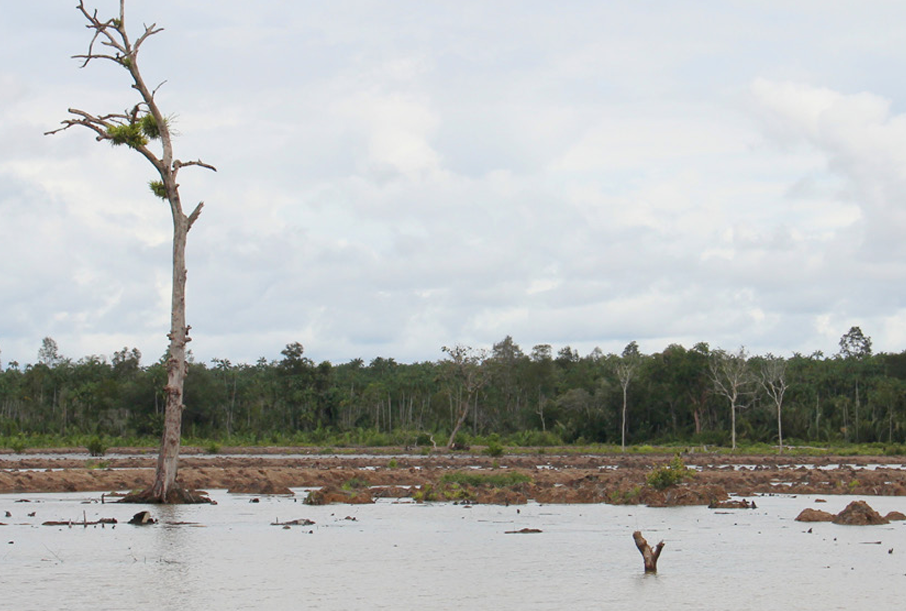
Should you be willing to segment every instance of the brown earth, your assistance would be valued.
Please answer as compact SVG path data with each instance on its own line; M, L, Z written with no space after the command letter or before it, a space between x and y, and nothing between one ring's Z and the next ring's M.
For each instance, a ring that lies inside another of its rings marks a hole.
M440 498L507 504L526 503L529 499L544 503L601 503L665 505L706 505L727 499L728 495L751 496L755 494L834 494L906 496L906 472L903 457L804 457L683 454L685 464L700 471L688 482L659 492L646 484L646 475L656 466L666 465L672 457L663 455L579 455L552 451L507 455L495 458L479 454L444 453L412 454L401 448L362 449L357 455L316 454L295 448L258 448L226 449L212 457L195 448L186 448L181 459L179 479L184 488L219 489L252 494L288 493L290 488L323 488L338 490L367 486L374 497L418 496L427 484L443 491L441 475L459 470L483 474L522 473L530 478L529 482L502 488L480 486ZM0 493L61 492L107 492L136 490L150 486L155 462L154 451L114 448L110 456L87 460L77 457L74 449L0 455ZM857 468L865 465L876 465L873 470Z

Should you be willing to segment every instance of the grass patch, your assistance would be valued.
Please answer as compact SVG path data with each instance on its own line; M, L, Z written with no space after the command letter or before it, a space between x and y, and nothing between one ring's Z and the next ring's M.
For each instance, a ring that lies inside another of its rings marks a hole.
M466 472L457 471L443 474L439 480L441 484L448 485L456 484L462 486L503 488L523 484L531 483L532 478L525 474L516 472L496 473L491 474Z

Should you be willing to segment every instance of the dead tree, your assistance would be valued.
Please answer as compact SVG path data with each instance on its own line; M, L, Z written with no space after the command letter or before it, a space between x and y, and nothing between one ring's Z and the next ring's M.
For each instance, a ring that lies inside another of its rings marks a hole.
M644 565L644 571L647 573L656 573L658 559L665 544L662 540L652 549L640 531L636 531L632 534L636 546L643 557Z
M737 446L736 423L738 411L749 406L754 397L754 391L753 386L755 379L749 368L747 351L741 346L738 351L732 353L721 350L714 351L711 355L709 363L711 376L716 393L725 397L729 403L731 414L731 429L732 449L735 450Z
M169 203L173 224L171 325L169 335L167 372L165 421L154 483L150 488L127 499L139 502L173 503L180 502L199 502L199 496L184 492L176 482L180 445L184 383L187 372L186 351L190 328L186 323L185 302L186 269L185 256L187 234L201 213L203 202L199 203L188 215L184 213L180 198L177 176L182 167L197 166L216 171L214 167L199 160L185 162L175 158L173 153L171 125L158 106L155 96L160 86L152 89L147 86L138 68L138 53L144 42L164 29L153 24L144 26L144 30L134 42L129 38L125 25L125 0L120 0L119 17L102 20L80 0L77 8L88 22L86 27L94 32L86 54L72 56L82 61L82 68L95 60L109 61L127 70L139 99L133 107L117 113L95 114L74 108L69 108L70 117L62 122L63 127L46 133L54 134L76 126L87 128L95 133L96 140L117 145L124 145L140 154L152 165L159 178L151 181L149 185L153 194Z
M450 360L446 362L447 374L453 384L451 391L451 402L455 392L458 411L458 416L448 441L447 447L453 450L456 436L466 420L471 406L477 398L479 392L486 382L487 378L483 365L486 355L484 351L475 351L469 346L458 345L452 348L444 346L442 350L450 355Z

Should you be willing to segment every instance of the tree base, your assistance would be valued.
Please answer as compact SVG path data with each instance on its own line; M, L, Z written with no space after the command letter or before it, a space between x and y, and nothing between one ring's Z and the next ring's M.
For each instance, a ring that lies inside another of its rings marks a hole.
M169 490L165 498L153 494L151 488L136 492L131 492L118 501L121 503L143 504L217 504L205 492L185 489L181 487L174 487Z

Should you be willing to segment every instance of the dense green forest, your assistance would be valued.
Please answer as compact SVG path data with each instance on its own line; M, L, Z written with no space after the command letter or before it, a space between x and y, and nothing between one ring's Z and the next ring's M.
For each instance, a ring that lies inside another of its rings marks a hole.
M555 352L550 345L536 345L527 353L508 336L485 352L461 346L443 349L444 359L407 364L388 358L334 364L310 360L299 343L287 344L279 360L237 365L225 359L190 363L186 387L184 436L240 443L419 445L480 442L492 438L523 446L577 443L647 444L680 443L730 446L736 436L744 444L905 443L906 432L906 352L873 354L870 340L856 326L840 339L840 351L833 356L796 354L786 358L713 349L703 342L689 348L672 344L657 354L641 354L634 341L620 354L605 354L597 349L583 356L567 346ZM45 338L35 364L8 363L0 373L0 435L61 438L83 435L101 435L124 439L151 438L160 434L166 373L163 361L143 366L139 350L125 348L108 358L93 355L75 361L61 356L53 339Z

